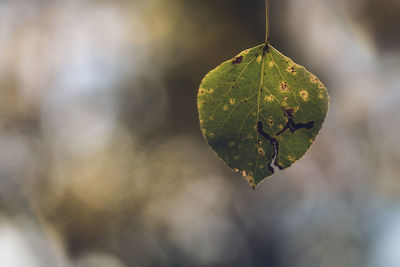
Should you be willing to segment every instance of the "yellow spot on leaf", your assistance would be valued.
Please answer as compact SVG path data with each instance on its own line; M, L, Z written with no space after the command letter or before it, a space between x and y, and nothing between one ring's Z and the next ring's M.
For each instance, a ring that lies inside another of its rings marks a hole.
M199 96L205 95L206 93L210 93L210 94L214 92L214 89L210 88L211 89L200 88L199 91Z
M260 55L257 59L257 62L260 63L261 63L262 59L262 57Z
M305 90L301 90L303 91L299 91L301 92L299 93L302 99L307 102L308 100L309 102L309 95L307 91Z
M265 156L265 152L262 148L258 148L258 152L260 156Z
M232 99L232 97L229 101L230 104L233 105L235 104L235 99Z
M319 80L318 79L315 75L311 74L310 75L310 81L313 83L317 83Z
M324 96L321 92L318 96L319 99L323 99L324 97Z
M268 65L270 66L268 67L273 67L274 65L273 61L270 61Z
M283 92L290 92L290 89L286 81L282 81L284 82L281 82L280 87L280 91Z
M297 160L293 157L289 155L287 157L289 161L294 162Z
M265 97L265 101L269 102L273 102L274 101L274 97L271 93L271 95Z
M282 106L286 107L287 105L288 107L288 103L284 101L283 103L282 101Z
M274 124L273 118L271 117L269 117L268 120L268 124L271 126L275 125Z
M235 146L235 142L232 141L228 143L229 148L230 147L234 147Z
M209 133L209 137L213 138L214 137L214 133Z
M290 65L286 70L290 73L295 75L297 72L295 67L293 66L295 65Z
M224 111L227 111L228 110L228 106L226 105L224 105L223 108Z

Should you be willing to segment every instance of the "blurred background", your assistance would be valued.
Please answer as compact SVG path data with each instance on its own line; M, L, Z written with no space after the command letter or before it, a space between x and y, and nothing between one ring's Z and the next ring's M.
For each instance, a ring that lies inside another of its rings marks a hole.
M199 126L196 100L198 85L208 71L241 51L264 42L264 0L221 0L0 0L0 267L53 267L241 266L400 267L400 34L400 2L396 0L278 0L271 0L271 43L282 52L317 75L325 84L331 96L331 106L323 129L308 153L290 169L277 173L253 191L242 177L228 170L203 140Z

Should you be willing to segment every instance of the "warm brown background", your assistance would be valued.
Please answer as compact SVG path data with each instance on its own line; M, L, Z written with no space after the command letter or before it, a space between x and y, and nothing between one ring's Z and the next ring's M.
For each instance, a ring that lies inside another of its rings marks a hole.
M264 42L264 2L260 0L79 0L0 0L0 267L48 267L215 266L384 267L400 267L400 106L400 4L398 0L373 1L369 0L271 0L271 43L285 54L315 73L326 85L331 96L331 107L323 130L307 155L287 171L279 172L253 192L244 179L226 169L202 139L198 124L196 104L197 88L203 76L212 68L241 51Z

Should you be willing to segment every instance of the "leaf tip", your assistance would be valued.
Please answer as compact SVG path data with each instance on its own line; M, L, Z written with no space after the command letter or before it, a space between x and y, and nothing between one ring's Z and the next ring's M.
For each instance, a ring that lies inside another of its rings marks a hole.
M257 184L254 178L254 177L251 176L251 174L247 173L245 170L239 173L248 181L248 182L251 188L253 188L254 191L257 186Z

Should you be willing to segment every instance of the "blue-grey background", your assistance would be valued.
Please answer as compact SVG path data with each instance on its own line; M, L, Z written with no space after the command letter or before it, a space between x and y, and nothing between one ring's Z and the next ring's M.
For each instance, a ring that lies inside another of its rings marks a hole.
M196 96L200 80L212 68L241 51L264 42L264 1L221 0L0 0L0 267L124 267L181 266L362 267L400 267L400 34L400 3L396 0L337 0L271 0L271 43L296 62L305 66L324 82L331 96L331 105L326 122L315 143L303 158L286 171L276 173L253 192L243 178L227 170L202 139L197 117Z

